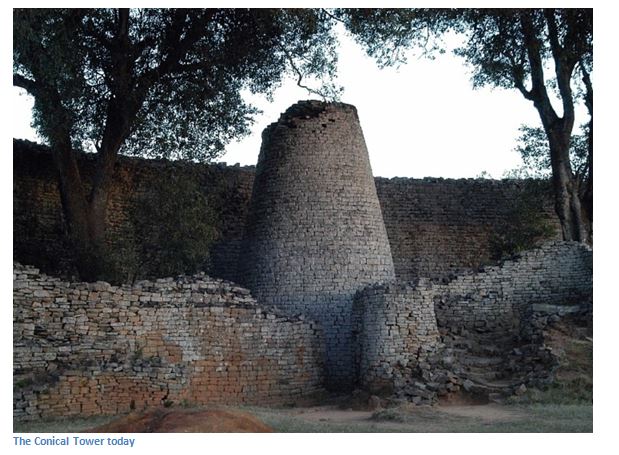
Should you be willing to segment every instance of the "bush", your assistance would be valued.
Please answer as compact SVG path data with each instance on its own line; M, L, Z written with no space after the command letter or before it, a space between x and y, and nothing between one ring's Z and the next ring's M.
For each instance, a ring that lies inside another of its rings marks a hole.
M210 247L218 237L217 227L218 219L212 203L199 184L201 180L196 170L189 167L184 169L178 167L168 172L162 173L158 184L148 192L141 195L131 211L131 215L135 232L136 278L151 278L193 273L199 270L203 271L208 268Z
M517 253L538 246L540 242L553 236L555 231L544 211L544 202L550 196L550 186L547 181L540 181L528 180L519 196L515 198L513 205L506 217L504 222L497 226L490 240L491 259L500 260L512 256Z

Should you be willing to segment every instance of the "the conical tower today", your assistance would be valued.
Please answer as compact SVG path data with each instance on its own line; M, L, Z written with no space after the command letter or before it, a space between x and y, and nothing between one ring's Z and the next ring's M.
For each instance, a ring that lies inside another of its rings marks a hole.
M320 322L325 333L326 347L326 379L329 389L348 389L355 380L352 343L352 303L355 292L368 284L395 279L392 257L371 170L366 146L355 107L347 104L304 101L294 105L264 131L239 268L239 280L247 286L261 303L277 306L291 314L304 314Z

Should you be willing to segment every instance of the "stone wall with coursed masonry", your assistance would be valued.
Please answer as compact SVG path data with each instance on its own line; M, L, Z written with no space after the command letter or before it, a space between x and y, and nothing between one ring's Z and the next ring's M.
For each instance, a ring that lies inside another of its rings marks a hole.
M356 360L359 370L359 385L363 388L379 393L392 392L396 386L394 382L395 370L403 369L414 370L420 363L425 361L429 353L440 346L440 340L432 298L433 292L430 285L422 284L416 286L400 283L370 285L355 295L354 316L356 340Z
M291 314L304 314L320 322L325 334L326 350L327 385L330 389L349 389L354 382L351 325L353 296L358 289L370 283L395 279L392 257L363 135L355 107L337 103L300 102L290 108L275 122L264 131L239 266L238 281L251 290L258 301L277 306Z
M463 274L447 284L434 286L435 294L434 300L438 325L453 330L461 328L484 331L508 330L519 326L522 319L533 306L540 304L558 304L567 305L587 302L592 294L593 276L592 249L586 245L576 242L551 241L537 248L526 251L513 260L506 261L501 265L485 267L480 273Z
M376 177L375 182L397 278L406 281L424 277L436 279L452 277L468 270L472 270L489 261L492 239L496 232L509 221L514 202L525 189L528 181L505 181L478 179L442 179L384 178ZM122 158L117 165L108 214L108 243L120 254L134 241L129 211L141 195L157 185L162 172L183 172L184 167L190 166L198 170L185 178L201 178L200 185L208 196L217 199L218 220L212 220L220 236L211 250L211 267L207 272L212 276L232 280L236 279L242 240L255 173L254 167L178 163L165 161ZM67 270L70 259L66 253L70 250L63 237L65 229L55 173L49 149L22 141L14 141L13 229L14 233L14 258L22 263L32 264L51 274L57 275ZM551 196L542 195L545 209L539 215L555 227L556 237L561 237L557 217L553 213ZM80 155L80 164L86 181L93 172L93 161L91 155ZM341 163L345 167L351 163Z
M285 315L276 309L259 306L246 290L232 283L201 275L139 282L134 285L117 287L104 283L69 283L40 273L37 269L15 263L14 268L13 312L14 418L20 420L60 417L118 414L153 406L175 404L241 404L288 405L322 391L324 345L320 328L308 318Z
M394 391L409 386L406 380L417 371L437 369L437 365L426 366L435 352L442 349L438 329L450 334L467 333L488 333L503 336L520 335L522 339L529 339L539 321L539 313L544 311L559 315L576 312L591 311L592 281L592 249L585 245L575 242L559 242L555 241L525 252L518 257L499 266L488 267L482 271L461 276L445 285L422 280L414 285L398 283L378 284L366 288L355 295L354 330L356 337L356 363L359 368L359 384L374 391Z

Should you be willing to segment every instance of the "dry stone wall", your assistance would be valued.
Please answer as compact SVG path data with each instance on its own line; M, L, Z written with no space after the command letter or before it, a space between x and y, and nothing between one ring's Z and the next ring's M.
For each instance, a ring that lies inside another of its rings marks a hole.
M575 242L556 241L546 243L542 247L523 252L516 260L505 261L502 265L487 267L480 273L465 274L444 285L435 285L435 310L439 326L456 330L460 328L482 331L509 330L519 326L529 312L539 304L554 304L567 305L588 301L592 293L592 250L586 245Z
M354 293L360 288L373 282L395 279L391 253L371 170L368 155L356 110L351 105L307 101L293 106L263 132L263 141L258 162L239 269L238 281L249 288L258 301L277 306L292 314L305 314L319 321L325 332L327 384L332 389L349 389L354 380L352 357L352 304Z
M481 360L475 355L460 365L455 354L465 347L494 352L500 348L491 344L511 340L500 360L512 374L527 373L526 377L518 377L523 382L534 383L547 376L549 369L539 367L553 358L542 347L529 343L539 341L540 328L567 314L587 320L591 313L592 299L592 251L588 246L575 242L549 242L539 248L525 252L518 258L480 272L463 275L447 284L433 283L426 279L413 284L393 283L371 285L356 294L354 308L354 329L359 385L374 393L395 394L419 403L433 403L437 394L448 394L461 386L472 388L472 382L462 381L468 375L465 362ZM510 350L516 340L524 345L523 349ZM486 360L494 362L496 358Z
M430 354L440 347L440 339L434 309L432 287L425 285L413 286L409 284L397 283L371 285L355 295L354 316L356 339L356 358L359 369L359 386L376 393L391 393L403 385L398 383L398 377L407 371L410 377L420 364L426 362Z
M525 181L515 181L384 178L374 178L391 250L396 274L399 280L408 281L423 277L438 279L453 277L488 262L491 252L491 240L499 227L508 223L513 204L526 186ZM66 272L71 262L67 254L70 249L64 239L64 224L54 168L48 148L14 140L14 184L13 203L14 258L23 263L33 264L54 275ZM230 280L236 279L242 240L255 173L253 168L231 167L220 165L192 165L199 171L183 178L201 178L200 184L208 195L219 201L216 207L218 217L213 222L221 237L211 249L210 275ZM135 241L129 213L142 195L158 185L160 172L183 172L185 164L162 161L122 158L116 167L114 190L110 197L111 209L108 213L108 242L120 256L127 256L126 249ZM545 209L540 215L555 227L556 237L560 237L557 218L553 213L551 196L543 196ZM80 165L87 180L92 173L92 157L81 154Z
M402 178L375 178L376 186L392 251L397 278L403 281L411 281L421 277L431 278L436 281L456 276L466 271L477 269L480 265L490 262L493 255L493 240L501 230L513 223L515 203L525 191L534 190L539 193L542 209L538 214L548 225L552 238L560 239L560 225L553 209L552 197L541 182L530 180L447 179L435 178L414 179Z
M280 311L258 306L247 290L230 283L203 275L139 282L134 285L117 287L104 283L70 283L41 274L37 269L14 264L14 418L21 420L57 417L115 414L160 404L252 403L288 405L322 390L324 346L320 329L311 320L281 315Z
M208 165L160 160L148 160L120 157L114 169L114 181L109 199L106 239L111 250L125 260L134 255L134 250L141 239L137 238L132 213L143 198L161 185L166 176L175 175L181 180L194 179L202 190L212 208L214 216L205 222L212 223L218 237L211 250L208 274L231 281L235 278L239 251L245 225L245 219L254 177L254 167L227 166L218 164ZM33 264L52 275L71 275L70 247L65 240L66 231L54 163L48 148L24 141L14 141L13 208L14 258L22 263ZM77 154L82 177L86 183L92 179L96 163L93 154ZM139 220L146 224L149 220Z

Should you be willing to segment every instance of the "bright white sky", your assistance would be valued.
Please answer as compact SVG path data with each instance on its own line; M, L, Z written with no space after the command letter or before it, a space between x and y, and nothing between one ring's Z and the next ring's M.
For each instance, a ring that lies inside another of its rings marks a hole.
M406 65L381 70L347 34L342 30L338 81L345 89L342 101L357 106L369 153L374 175L386 177L476 177L483 171L498 179L505 172L521 164L519 154L514 151L519 126L524 123L535 126L539 124L537 113L532 104L515 90L488 89L472 90L469 70L461 59L448 52L434 60L412 57ZM226 153L219 161L249 165L256 163L260 147L262 129L277 120L280 114L297 101L312 97L305 90L296 86L296 80L289 79L275 94L273 103L261 96L249 97L264 113L258 117L249 137L229 145ZM30 128L32 99L13 88L13 129L15 137L36 140L36 133Z

